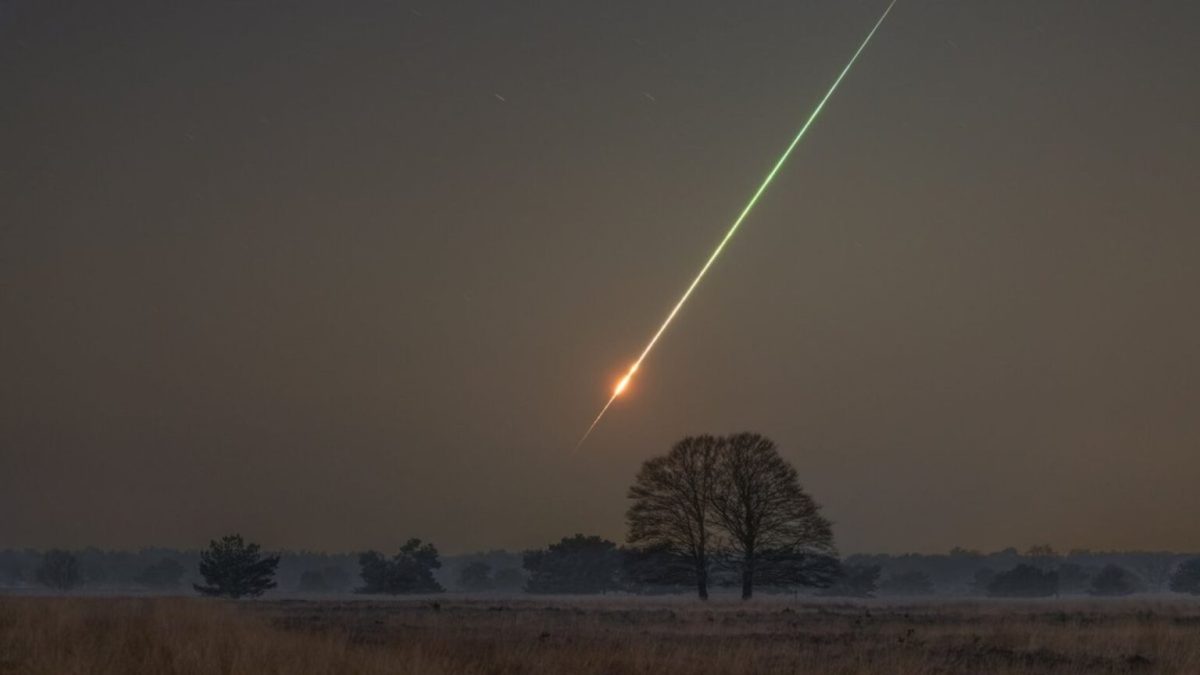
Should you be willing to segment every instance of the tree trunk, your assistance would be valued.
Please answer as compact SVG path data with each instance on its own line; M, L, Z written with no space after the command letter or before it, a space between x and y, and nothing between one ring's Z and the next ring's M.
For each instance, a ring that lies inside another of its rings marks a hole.
M753 592L753 581L754 563L753 558L748 558L745 562L742 574L742 599L747 600L751 599Z
M697 573L698 595L700 600L707 601L709 596L708 593L708 582L707 565L702 563L698 566Z

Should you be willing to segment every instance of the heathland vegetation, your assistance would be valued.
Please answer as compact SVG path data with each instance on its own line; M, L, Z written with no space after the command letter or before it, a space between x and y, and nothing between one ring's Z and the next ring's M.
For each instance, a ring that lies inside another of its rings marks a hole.
M986 553L957 548L941 555L837 555L830 523L770 440L755 434L688 437L643 464L629 489L625 543L576 533L537 549L443 556L433 543L410 537L395 548L338 554L264 550L237 534L223 536L199 551L0 551L0 675L93 675L318 674L560 673L589 674L836 673L850 675L949 673L1074 675L1092 673L1200 673L1200 619L1193 597L1200 594L1200 558L1172 553L1072 551L1063 555L1044 545Z
M916 602L809 600L798 602L787 596L764 597L748 605L732 598L703 604L686 598L550 597L442 598L432 599L227 602L200 598L0 598L0 675L162 675L356 674L360 675L527 674L609 675L806 673L869 675L970 673L974 675L1191 674L1200 672L1199 617L1194 603L1177 600L922 601Z

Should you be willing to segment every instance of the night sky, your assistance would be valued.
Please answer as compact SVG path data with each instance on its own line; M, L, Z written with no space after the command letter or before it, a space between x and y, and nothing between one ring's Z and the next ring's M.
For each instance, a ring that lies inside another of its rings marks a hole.
M445 552L537 546L578 531L624 539L625 491L641 462L687 433L755 430L774 437L831 519L843 552L1029 546L1200 550L1200 217L1200 4L1189 0L902 0L749 219L582 451L570 449L886 4L883 0L521 2L506 0L319 2L0 0L0 547L196 545L235 530L269 547L390 550L411 535L433 540Z

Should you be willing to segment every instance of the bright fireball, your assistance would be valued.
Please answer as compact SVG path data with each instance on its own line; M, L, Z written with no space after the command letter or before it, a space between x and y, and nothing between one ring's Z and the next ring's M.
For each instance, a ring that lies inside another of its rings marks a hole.
M632 377L637 370L638 366L636 363L629 371L617 384L614 390L614 397L621 395L628 385Z

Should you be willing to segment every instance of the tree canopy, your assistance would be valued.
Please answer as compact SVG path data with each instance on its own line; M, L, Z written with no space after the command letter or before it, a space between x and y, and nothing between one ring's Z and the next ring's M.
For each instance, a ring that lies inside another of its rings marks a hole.
M524 566L530 575L525 588L530 593L568 593L591 594L618 590L622 559L615 543L598 537L576 534L544 549L529 551L524 554Z
M679 440L666 455L647 460L642 466L627 496L633 501L627 513L629 544L644 548L646 552L633 561L631 571L651 583L695 583L700 599L708 599L712 504L717 481L716 468L722 441L708 434Z
M379 552L371 551L361 554L360 559L361 575L365 585L358 591L364 593L405 594L422 593L440 593L444 590L433 576L433 570L440 568L441 564L437 549L430 543L423 543L419 538L411 538L404 544L396 555L389 559Z
M802 489L795 469L780 455L773 441L759 434L741 433L719 437L709 435L689 436L676 443L667 454L645 461L627 495L632 502L627 514L629 543L636 548L626 566L637 581L664 584L694 583L701 599L707 598L712 566L737 575L744 599L752 596L755 583L780 587L829 585L839 572L830 523L819 514L820 506Z
M722 561L740 574L743 599L751 598L755 584L826 586L832 582L836 568L826 562L836 555L830 522L820 515L820 507L801 487L796 470L780 455L773 441L756 433L739 433L725 438L717 460L717 484L712 501L715 519L722 532Z
M277 585L273 579L280 557L261 555L259 545L245 542L240 534L232 534L210 542L209 548L201 554L199 570L207 585L194 584L195 590L204 595L234 598L256 597Z
M1098 596L1118 596L1127 595L1137 592L1141 584L1140 580L1131 572L1119 566L1110 564L1105 566L1092 580L1089 590L1090 594Z

